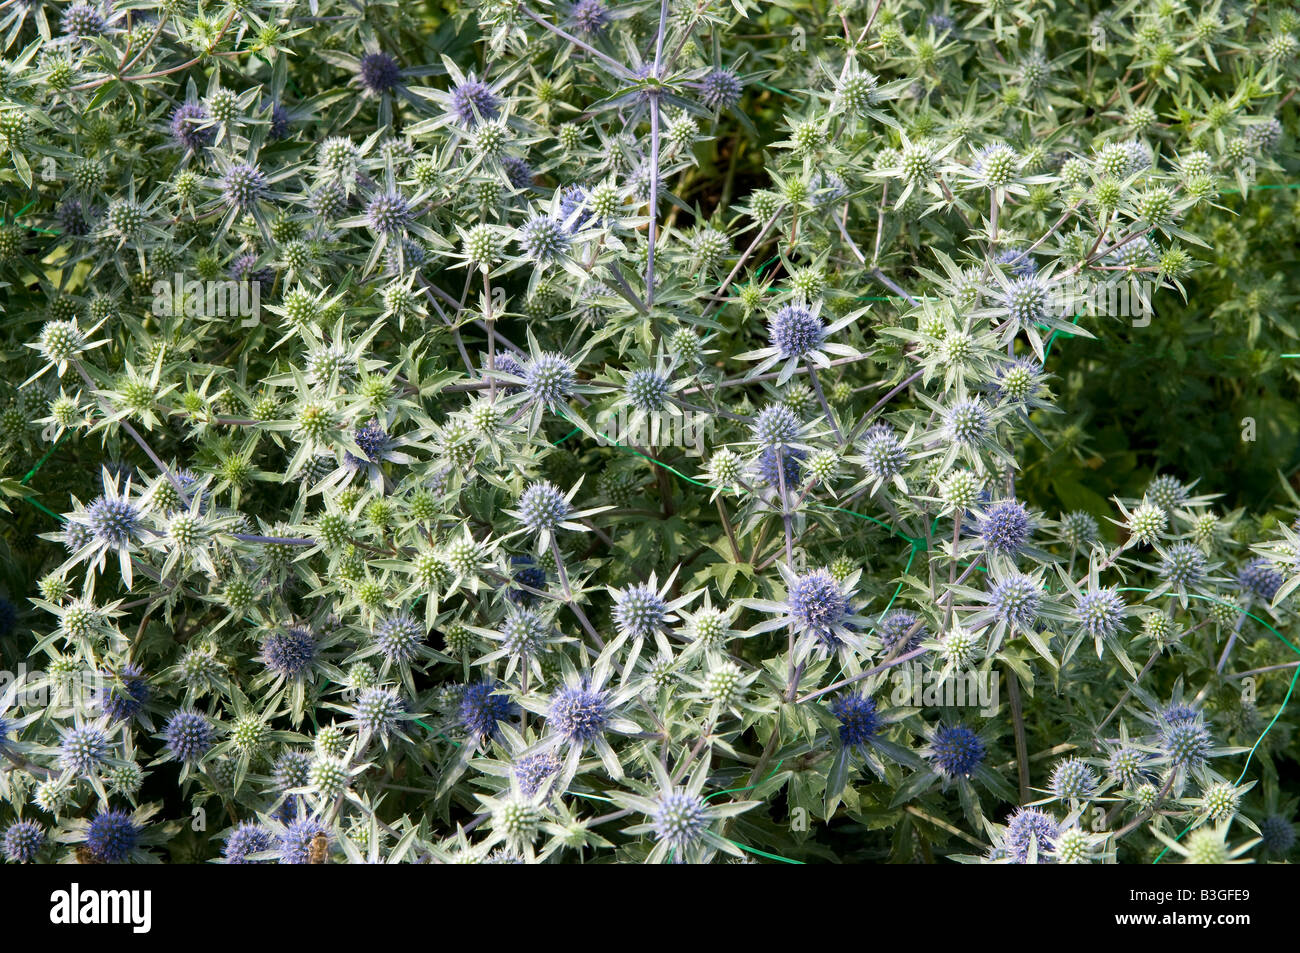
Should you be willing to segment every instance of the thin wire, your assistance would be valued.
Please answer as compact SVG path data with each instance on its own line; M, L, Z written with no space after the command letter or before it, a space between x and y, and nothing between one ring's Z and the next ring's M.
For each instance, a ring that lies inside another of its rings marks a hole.
M744 788L729 788L725 790L716 790L711 794L707 794L705 801L712 797L719 797L723 794L737 794L745 790L752 790L766 784L776 776L776 772L781 770L781 764L786 763L784 758L776 764L771 773L757 784L746 784ZM727 843L754 854L783 863L796 863L803 866L803 861L768 853L764 850L745 845L728 837Z
M65 433L60 435L58 439L28 472L20 481L20 485L26 485L55 451L66 436L66 430Z

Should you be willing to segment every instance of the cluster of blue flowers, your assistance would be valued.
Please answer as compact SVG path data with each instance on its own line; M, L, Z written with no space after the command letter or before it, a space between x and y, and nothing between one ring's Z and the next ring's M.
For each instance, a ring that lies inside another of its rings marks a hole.
M901 0L823 12L814 5L473 2L450 17L398 0L313 0L310 16L264 0L213 12L179 0L158 17L129 4L49 0L0 13L0 280L9 378L0 389L0 505L15 512L0 549L0 664L26 674L0 682L0 852L7 863L709 862L750 858L1043 863L1290 859L1297 799L1260 759L1290 760L1300 507L1291 485L1259 501L1147 431L1124 444L1133 395L1096 393L1096 380L1132 367L1152 299L1165 322L1204 319L1245 337L1227 356L1275 382L1270 353L1297 335L1280 283L1217 296L1246 252L1239 228L1300 226L1283 184L1295 173L1300 16L1290 9L1042 8L1027 0L960 5ZM1079 284L1140 309L1118 317L1058 306ZM1152 400L1197 398L1172 372L1151 378ZM848 839L833 821L844 810L873 822ZM1203 68L1226 55L1250 82ZM1164 349L1183 365L1191 330Z

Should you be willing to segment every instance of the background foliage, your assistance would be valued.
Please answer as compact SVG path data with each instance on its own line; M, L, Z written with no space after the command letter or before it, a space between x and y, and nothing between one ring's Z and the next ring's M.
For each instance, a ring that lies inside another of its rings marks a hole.
M8 861L1024 861L1287 860L1294 840L1295 724L1298 420L1296 62L1300 16L1293 3L1056 3L1034 0L411 4L395 2L5 2L0 5L0 297L5 378L0 427L0 659L11 678L0 690L0 822ZM1076 274L1102 287L1155 280L1151 322L1051 309L1046 297ZM256 283L253 313L213 314L193 297L231 279ZM961 683L998 688L992 711L909 690ZM686 419L700 440L672 438Z

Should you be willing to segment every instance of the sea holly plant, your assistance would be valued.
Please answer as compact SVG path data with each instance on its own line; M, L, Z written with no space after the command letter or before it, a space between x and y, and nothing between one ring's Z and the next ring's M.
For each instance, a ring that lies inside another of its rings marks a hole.
M1227 863L1293 860L1300 519L1300 386L1293 265L1276 251L1300 242L1299 12L1293 4L1102 4L689 1L263 3L45 3L0 6L0 346L9 372L0 388L0 847L4 862L439 863L720 862Z

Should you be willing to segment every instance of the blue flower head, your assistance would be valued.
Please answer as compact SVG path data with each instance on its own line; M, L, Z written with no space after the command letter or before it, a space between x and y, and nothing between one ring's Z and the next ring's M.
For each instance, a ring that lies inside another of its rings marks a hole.
M133 663L126 663L118 674L116 681L108 691L103 703L103 711L112 721L124 721L135 717L143 708L149 698L149 689L139 666Z
M808 184L808 189L815 207L823 209L836 204L845 198L849 192L848 186L842 176L835 172L824 170L819 170L810 177Z
M1146 264L1154 259L1158 251L1149 239L1144 236L1137 236L1106 255L1105 260L1108 264L1135 268Z
M652 369L639 369L628 375L625 385L625 393L634 408L648 412L660 411L666 404L670 390L669 381L662 375Z
M1011 555L1021 551L1029 539L1033 525L1028 509L1018 499L1000 501L987 508L979 524L979 534L986 548L991 552Z
M584 34L593 34L603 30L610 20L609 12L603 0L578 0L573 5L570 11L570 19L577 32Z
M380 687L372 687L363 690L358 696L356 704L356 719L363 730L375 735L386 736L398 727L401 716L406 710L406 706L398 694L391 689Z
M834 639L832 629L841 623L849 611L848 601L839 583L827 569L817 569L799 576L786 597L789 613L799 626L826 640Z
M308 784L312 759L310 754L304 751L286 751L275 762L272 769L272 783L278 792L304 787Z
M60 747L60 762L62 766L82 775L88 775L94 772L109 755L109 741L104 731L95 725L76 725L63 737Z
M995 583L990 594L990 604L998 618L1013 626L1028 627L1037 619L1042 599L1042 592L1038 583L1030 576L1017 573Z
M1051 816L1035 808L1020 808L1008 821L1005 839L1007 855L1013 863L1023 864L1028 862L1032 843L1038 863L1051 862L1047 855L1054 849L1056 840L1060 835L1059 825Z
M407 612L385 617L376 627L374 633L375 641L385 659L398 664L409 662L416 657L425 634L423 625Z
M328 829L317 819L309 817L295 820L285 826L279 837L278 849L279 853L279 864L307 864L309 860L312 844L316 837L321 834L328 836Z
M892 613L883 620L878 627L877 633L881 639L887 653L893 652L895 648L919 620L916 614L903 610L899 610ZM923 625L908 637L903 652L911 651L920 646L921 642L929 636L928 629Z
M381 51L364 53L359 62L359 78L363 87L371 93L378 95L392 91L399 83L401 76L399 64L391 55Z
M63 545L70 552L75 552L91 542L95 538L95 534L91 527L73 520L68 520L63 525Z
M354 433L354 439L358 447L372 464L380 462L391 449L394 441L376 420L371 420L362 427L357 429Z
M698 85L700 101L708 108L717 111L734 107L740 100L743 90L743 84L733 71L719 68L711 70L701 79Z
M990 416L986 406L979 398L957 402L944 412L944 427L947 437L956 444L969 445L975 443L985 436L990 426Z
M246 252L235 257L228 268L227 273L230 278L235 281L247 281L251 284L268 287L274 283L275 273L271 267L258 267L259 256L253 252ZM177 478L185 482L183 476L178 473Z
M140 831L130 815L119 808L101 812L90 822L87 832L85 845L94 858L103 863L116 863L125 859L136 846L138 842Z
M291 131L291 122L288 111L278 102L271 104L271 111L268 129L268 140L277 141L287 138Z
M935 29L937 37L941 38L945 35L953 32L955 28L953 19L950 17L941 13L933 13L927 19L927 23Z
M789 408L782 404L772 404L760 411L756 417L752 429L756 442L765 447L781 447L795 440L798 436L800 429L799 417Z
M902 471L908 460L908 453L893 427L887 424L878 424L868 428L863 437L862 454L864 468L873 479L884 480L890 479Z
M342 185L333 180L324 182L312 195L310 205L312 210L317 214L326 218L334 218L341 214L348 205L349 198Z
M1113 636L1123 627L1123 621L1126 610L1126 604L1113 587L1107 587L1081 594L1076 603L1075 616L1084 632L1092 636L1105 638Z
M173 111L170 122L170 131L176 142L184 148L196 152L214 143L216 132L214 127L201 125L211 119L207 109L202 103L190 101L182 104Z
M96 540L111 548L124 550L140 533L140 511L134 504L125 499L98 496L85 511L85 525Z
M515 568L513 575L514 582L519 585L541 590L545 588L547 581L547 572L530 557L524 556L513 556L510 561ZM507 591L507 595L513 601L519 604L528 604L534 602L537 598L534 594L523 589L511 586Z
M680 789L674 789L663 793L656 799L650 818L657 839L669 844L679 852L700 841L707 824L707 814L705 802L699 795Z
M1029 278L1037 273L1037 264L1032 255L1024 254L1024 249L1017 247L1009 247L996 254L993 261L999 265L1008 266L1012 275L1017 278Z
M267 188L266 178L257 166L249 163L238 163L228 169L223 179L223 197L228 205L239 210L248 210L265 195Z
M1051 304L1050 293L1046 285L1034 274L1028 276L1015 278L1004 293L1002 303L1012 319L1022 325L1042 322L1048 315Z
M182 710L174 713L168 721L163 732L165 743L169 752L179 760L189 762L196 761L212 747L214 735L212 725L204 715L196 712Z
M521 375L525 382L525 389L534 400L550 406L555 406L565 402L572 393L576 382L576 376L572 363L558 354L543 353L533 360L522 371ZM500 370L506 370L499 357L497 365Z
M509 354L497 353L494 357L494 368L497 372L519 378L525 378L525 368L513 357ZM501 393L508 396L518 393L523 389L518 385L502 382L498 386Z
M564 686L556 694L551 703L548 716L548 725L566 740L576 744L583 744L594 740L604 733L609 717L609 702L607 693L587 687Z
M1213 746L1211 735L1200 712L1185 706L1176 706L1179 710L1174 718L1169 717L1172 708L1163 713L1159 739L1160 749L1175 768L1185 767L1194 768L1203 764L1209 756ZM1191 710L1191 715L1184 715L1183 709Z
M1049 785L1052 794L1059 798L1089 798L1096 792L1098 779L1095 772L1089 764L1080 758L1067 758L1058 762L1052 773Z
M558 772L561 766L560 760L553 752L545 751L519 759L512 770L524 796L530 798L543 787L547 780Z
M760 479L769 486L780 489L782 478L788 491L802 485L802 469L801 465L806 458L806 453L802 450L787 448L780 450L774 447L768 447L760 453L756 466L756 470ZM783 472L777 469L779 465Z
M70 198L60 203L55 213L61 233L71 237L83 237L89 235L92 229L91 221L94 211L79 199L75 198Z
M865 744L875 737L881 726L881 722L874 699L851 693L847 693L839 696L830 703L830 710L839 723L839 738L846 747L858 747Z
M270 850L271 846L270 834L263 825L255 821L243 821L229 832L223 852L223 859L228 864L245 864L255 862L248 859L249 855Z
M511 186L516 189L525 189L531 186L536 173L525 159L515 156L506 156L501 161L501 165Z
M66 7L60 20L60 28L65 35L82 39L103 35L108 27L102 8L95 4L79 0Z
M1122 144L1128 158L1129 168L1129 173L1143 170L1152 166L1153 159L1150 149L1142 143L1136 140L1132 140Z
M1267 601L1271 601L1284 582L1282 574L1276 570L1270 561L1264 557L1256 557L1245 563L1239 570L1236 578L1239 588L1244 592L1253 594Z
M1178 703L1174 703L1161 710L1159 717L1162 721L1171 724L1179 722L1193 721L1201 717L1200 709L1192 705Z
M818 348L825 338L825 328L821 319L808 308L800 304L790 304L782 307L769 319L769 337L783 358L800 357Z
M0 846L3 851L6 860L12 863L29 863L34 861L47 840L44 828L35 821L20 821L13 822L6 830Z
M520 228L519 241L522 250L528 259L534 262L543 263L559 258L568 251L570 244L570 234L561 221L545 215L538 215L531 219Z
M529 532L556 531L568 517L571 511L571 506L565 495L553 484L548 481L538 481L529 485L524 491L519 500L519 520Z
M972 729L962 725L943 725L936 729L931 745L930 759L940 773L951 779L967 777L983 762L986 752L984 743Z
M1165 552L1159 571L1162 578L1177 588L1183 589L1196 585L1205 577L1207 570L1207 557L1200 547L1188 542L1181 542L1171 545Z
M482 740L495 736L500 721L512 716L517 708L507 695L495 693L497 685L489 681L483 681L467 686L462 695L459 707L460 722L463 728L474 738Z
M564 188L561 193L559 205L561 218L567 224L570 232L578 232L593 220L594 214L588 206L589 196L587 190L580 186L571 185Z
M315 660L318 648L314 635L309 629L299 626L292 626L274 631L262 645L261 660L274 673L290 678L297 678L305 674Z
M385 256L388 274L401 274L405 271L418 271L428 262L429 254L427 247L421 242L403 236L401 242L390 243Z
M400 232L408 226L413 218L413 212L407 199L397 191L387 191L375 194L368 203L365 212L366 224L373 230L382 234L391 234Z
M668 611L665 601L655 588L643 583L637 583L615 593L614 619L620 633L636 637L647 637L653 635L664 624Z
M493 121L500 115L500 100L487 85L471 76L451 90L451 108L455 117L463 127L472 129L481 121Z
M1290 820L1279 814L1270 814L1262 819L1259 824L1259 831L1263 845L1268 851L1276 856L1282 856L1288 853L1294 845L1296 840L1296 835L1294 827Z

